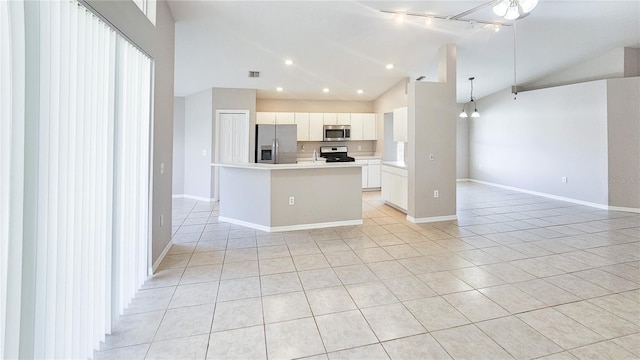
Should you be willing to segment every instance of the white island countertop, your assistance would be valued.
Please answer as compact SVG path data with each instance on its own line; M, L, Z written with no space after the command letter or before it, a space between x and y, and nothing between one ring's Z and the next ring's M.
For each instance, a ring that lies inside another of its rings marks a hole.
M244 169L267 170L271 171L274 170L291 170L312 169L321 168L325 169L332 168L341 168L362 167L362 164L353 162L333 162L327 163L323 161L318 161L314 163L311 161L306 161L296 164L277 164L255 163L211 163L211 166L217 167L240 168Z

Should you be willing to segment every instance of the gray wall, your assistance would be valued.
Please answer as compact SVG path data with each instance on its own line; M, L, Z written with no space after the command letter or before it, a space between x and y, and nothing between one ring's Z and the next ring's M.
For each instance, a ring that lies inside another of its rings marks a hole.
M176 97L174 100L174 124L173 147L173 178L172 193L175 195L180 195L184 194L184 179L185 145L185 97Z
M640 208L640 101L640 78L613 79L607 80L608 150L609 205L619 207Z
M430 218L456 216L456 120L458 112L458 106L456 102L456 49L454 45L447 45L440 49L439 70L439 82L409 82L408 103L408 141L406 155L408 166L408 204L407 215L417 220ZM439 198L433 198L434 190L439 190ZM434 160L430 160L430 154L434 155Z
M239 89L211 88L185 97L184 126L184 135L182 139L178 139L178 134L174 140L175 144L184 143L184 168L182 177L184 178L184 189L183 194L187 197L208 201L214 200L215 188L214 182L216 169L211 167L211 163L215 160L215 132L216 110L249 110L250 120L250 139L255 139L256 89ZM250 140L250 162L254 162L255 152L255 143Z
M515 102L509 88L479 100L478 107L482 117L470 120L470 176L474 179L604 205L608 204L607 183L607 112L606 79L592 82L536 90L519 93ZM569 179L567 183L560 182L563 175Z
M469 147L469 118L461 118L457 117L456 142L456 179L469 179L469 160L470 156ZM458 108L462 108L461 104L459 104Z
M171 238L171 222L167 221L160 227L160 216L164 215L164 219L171 219L172 191L173 121L175 23L166 1L161 0L157 1L156 22L154 27L132 1L117 1L89 0L86 2L146 52L151 55L154 61L154 98L153 153L152 224L152 244L151 265L155 262L169 243ZM159 169L162 162L165 166L165 173L160 176Z
M185 98L184 172L184 195L207 200L212 198L211 187L211 180L212 144L213 104L212 105L213 93L212 89L208 89L189 96Z
M374 102L374 111L377 115L377 130L378 138L376 148L377 155L381 155L384 150L384 136L380 136L384 133L384 113L392 113L395 108L408 107L407 88L409 78L405 78L397 83L377 98Z

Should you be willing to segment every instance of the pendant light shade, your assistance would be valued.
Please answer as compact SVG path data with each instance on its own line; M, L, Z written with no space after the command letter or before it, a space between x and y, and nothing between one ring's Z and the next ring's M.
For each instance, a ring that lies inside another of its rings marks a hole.
M469 80L471 83L471 89L470 100L466 103L463 105L463 109L459 115L460 118L465 118L469 117L465 110L466 106L470 103L473 103L474 110L472 114L471 113L471 118L479 118L480 116L479 111L478 113L477 106L475 100L473 96L473 83L474 77L470 77Z
M498 4L493 7L493 11L496 15L504 17L507 20L515 20L519 18L533 10L538 4L538 0L501 0Z

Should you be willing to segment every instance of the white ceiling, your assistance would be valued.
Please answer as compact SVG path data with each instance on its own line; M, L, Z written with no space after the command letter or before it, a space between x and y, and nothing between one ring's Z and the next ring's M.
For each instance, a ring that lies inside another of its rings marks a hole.
M465 1L208 1L170 0L169 5L176 22L175 96L185 96L212 87L257 89L259 98L350 100L373 100L404 77L416 78L425 74L427 81L437 81L437 52L445 43L457 44L458 101L463 102L469 99L469 76L475 76L474 97L479 98L513 85L513 25L496 32L482 24L437 20L427 27L420 18L409 18L402 24L397 23L380 9L453 16L482 4L487 0ZM528 17L517 21L517 72L518 84L526 83L616 48L640 45L640 1L559 1L541 0ZM464 18L493 22L500 20L488 6ZM247 77L250 70L260 71L260 78L254 79ZM295 65L285 66L284 59L292 59ZM385 70L386 63L396 64L393 70ZM328 95L321 92L324 86L332 89ZM274 89L281 85L285 90L279 93ZM365 94L357 95L356 89L363 89Z

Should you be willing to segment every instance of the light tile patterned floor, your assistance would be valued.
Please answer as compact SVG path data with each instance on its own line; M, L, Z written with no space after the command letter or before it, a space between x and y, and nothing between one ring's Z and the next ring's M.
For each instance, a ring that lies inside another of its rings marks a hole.
M217 205L181 199L174 201L174 243L156 275L148 280L114 331L94 356L98 359L266 359L307 358L320 359L525 359L536 358L559 359L591 358L640 359L640 214L605 211L473 183L458 183L458 221L416 225L406 221L404 214L384 205L379 192L363 193L363 226L269 234L217 221Z

